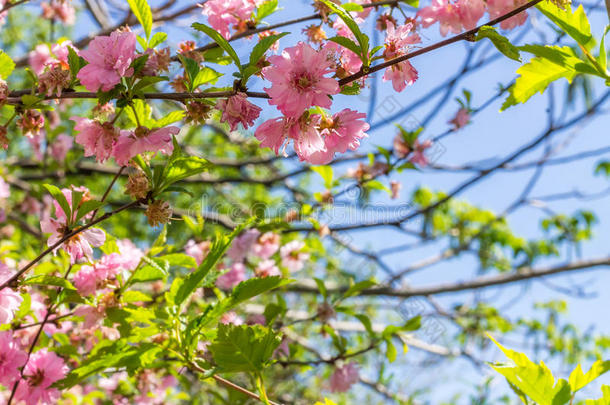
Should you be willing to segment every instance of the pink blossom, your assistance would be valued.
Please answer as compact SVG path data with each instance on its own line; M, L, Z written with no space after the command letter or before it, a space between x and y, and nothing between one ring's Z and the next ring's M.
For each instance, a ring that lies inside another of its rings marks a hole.
M32 354L24 369L23 374L26 379L19 384L15 397L16 399L24 401L28 405L35 405L39 403L46 404L55 404L60 395L59 391L55 388L51 388L52 384L64 378L68 372L68 368L63 360L54 353L49 351L45 348L38 351Z
M318 106L327 108L331 106L332 102L328 96L339 93L340 89L336 80L324 76L332 72L332 62L329 52L324 49L317 51L306 43L300 42L296 46L285 49L281 55L271 56L268 60L272 65L263 69L263 76L272 83L272 87L264 89L271 98L269 103L277 106L282 113L289 117L298 117L308 108L312 106Z
M492 19L502 16L519 7L527 3L527 0L488 0L487 5L489 14ZM507 30L523 25L527 20L528 15L527 11L524 11L500 23L500 28Z
M37 74L41 74L46 66L54 61L50 51L49 46L42 44L35 46L34 50L29 53L28 57L28 61L33 71Z
M280 270L276 265L275 260L264 260L259 262L257 266L254 271L257 277L262 277L281 276L282 274Z
M421 142L417 139L414 143L411 158L410 156L409 161L422 167L427 166L429 162L424 152L434 144L431 140L426 140Z
M239 123L241 123L245 129L253 125L262 110L261 108L249 102L246 94L242 92L238 92L237 94L227 99L223 99L217 102L216 108L222 112L221 121L230 124L230 131L235 131Z
M47 19L52 19L61 21L65 24L70 25L74 24L75 16L75 10L68 0L51 0L50 4L45 2L41 3L41 6L43 10L42 16Z
M61 245L54 250L54 254L61 246L70 256L72 265L83 258L91 259L93 251L91 246L98 247L104 244L105 238L105 233L101 229L93 228L89 228L71 237ZM41 229L43 233L52 233L47 242L49 247L54 245L62 239L67 228L66 223L50 217L41 220Z
M14 339L9 331L0 332L0 383L6 387L10 387L20 376L19 368L25 364L28 355L20 349L18 342Z
M383 78L383 81L392 81L392 84L395 91L400 92L404 90L407 85L412 85L418 78L418 72L411 64L408 60L402 62L387 68L385 71Z
M335 22L334 22L332 26L339 36L347 37L354 40L356 39L354 35L350 29L341 18L337 18ZM365 19L358 17L353 17L354 21L359 25L363 23Z
M119 131L111 123L102 124L97 121L80 117L74 116L69 118L77 123L73 129L80 132L75 137L76 142L84 147L84 156L95 156L97 161L102 163L110 157L119 136Z
M91 295L95 293L97 289L98 278L95 269L91 266L86 265L81 268L73 277L73 283L76 288L78 292L81 296L86 296Z
M231 266L230 270L218 277L216 281L216 285L220 288L224 290L230 290L241 282L245 280L245 273L246 269L243 263L237 262Z
M68 61L69 47L79 53L77 49L73 46L72 42L68 40L64 40L51 46L44 44L37 45L34 50L29 53L28 57L28 61L34 72L39 75L48 67L60 66L65 69L69 69Z
M250 18L255 7L255 2L246 0L207 0L202 7L202 14L207 16L209 24L226 39L230 39L231 35L229 28L233 26L237 26L240 22L248 20Z
M231 324L238 326L243 324L244 320L233 311L230 311L224 314L223 314L220 320L221 323L226 325Z
M486 4L484 0L458 0L459 14L462 25L465 30L469 30L474 29L477 25L478 21L482 18L486 10Z
M349 109L345 109L340 112L333 115L331 119L322 119L321 129L320 133L324 136L326 148L336 153L344 153L348 150L356 150L360 145L360 139L364 138L368 136L365 132L370 128L369 124L360 120L366 118L366 114Z
M9 196L10 198L10 189L9 184L3 179L5 178L0 177L0 199L7 199Z
M70 135L63 134L58 135L50 146L50 154L56 161L61 162L65 159L68 152L73 146L74 140Z
M228 257L235 262L239 262L243 261L250 251L253 245L257 240L261 233L256 229L248 229L236 238L235 238L228 251L227 254Z
M147 130L142 127L138 128L135 132L127 131L122 131L120 136L114 147L112 154L118 164L123 166L128 164L130 159L144 152L160 152L168 155L172 153L173 149L172 135L178 134L180 130L178 127L171 126L169 127Z
M280 249L280 255L282 259L282 266L286 267L290 272L295 272L301 270L304 266L304 262L309 259L310 254L302 251L305 246L304 242L297 240L289 242Z
M210 248L210 242L206 241L198 243L191 239L186 244L184 249L186 254L194 258L199 267L208 253Z
M90 329L97 325L99 321L103 319L105 315L105 310L103 307L87 306L79 306L74 312L75 316L83 317L84 319L83 327L86 329ZM79 289L79 293L82 295L89 295L87 294L82 294Z
M116 242L119 249L120 255L119 259L121 263L121 266L124 270L131 271L135 270L139 264L144 254L142 250L136 247L132 241L127 239L123 239Z
M262 259L267 259L277 252L280 246L280 236L272 232L266 232L260 236L252 248L252 253L256 256Z
M417 12L417 16L423 28L427 28L437 22L440 24L440 32L442 36L446 36L450 32L457 34L462 31L462 24L460 18L459 6L449 0L432 0L431 5L421 9Z
M88 49L81 51L80 55L90 63L79 71L77 77L86 88L90 91L96 91L100 89L107 92L120 82L121 77L128 77L133 74L133 70L130 66L135 57L136 35L132 32L119 32L115 31L108 36L99 36L93 39L89 44Z
M330 378L330 388L332 392L345 392L354 384L359 381L359 371L357 366L353 363L350 363L337 367L336 367L333 373Z
M467 125L470 121L470 111L466 108L460 108L453 119L448 122L453 125L455 130L459 129Z
M0 291L0 325L5 324L12 322L14 318L14 314L19 308L23 300L20 294L16 292L9 288L5 288Z

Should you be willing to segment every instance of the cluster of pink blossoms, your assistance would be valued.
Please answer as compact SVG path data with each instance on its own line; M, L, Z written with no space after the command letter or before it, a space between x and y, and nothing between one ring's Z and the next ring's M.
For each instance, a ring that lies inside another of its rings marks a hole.
M26 405L51 404L57 403L60 395L58 389L50 387L56 382L66 377L68 369L63 359L47 349L41 349L28 356L27 352L28 348L13 337L9 331L0 332L0 384L10 390L17 381L19 382L14 398L18 401L23 401Z
M457 34L465 30L473 29L487 11L491 20L506 14L527 3L527 0L459 0L455 1L449 0L433 0L430 6L423 8L416 14L424 29L438 22L440 26L441 35L446 36L449 32ZM527 11L524 11L500 23L500 28L508 30L524 24L527 19Z
M72 264L79 262L82 258L91 259L93 252L92 247L100 247L105 241L106 236L103 230L96 228L89 228L63 241L61 245L55 248L55 252L61 247L69 254ZM75 222L76 212L74 212L72 218L68 218L58 202L54 200L55 214L56 219L47 214L41 220L41 229L43 233L50 233L51 235L47 241L47 245L50 247L61 241L72 229L69 226ZM79 187L74 190L79 191L83 193L81 204L89 199L89 190L84 187ZM68 189L61 190L71 206L72 203L72 190Z
M41 3L42 13L43 18L56 21L60 21L65 24L69 25L73 25L75 20L75 9L71 4L69 0L51 0L49 3L45 2Z
M230 266L221 265L221 270L227 270L216 280L216 285L223 290L229 290L247 278L247 266L252 267L255 277L281 276L282 272L278 266L277 260L290 272L296 272L302 270L310 255L305 250L305 243L297 240L289 242L282 246L278 234L271 232L262 233L254 228L245 231L235 239L227 252L227 256L231 262ZM210 242L196 243L190 239L185 246L185 253L195 258L197 265L201 263L209 251ZM279 252L278 259L272 258Z
M255 137L261 141L261 146L272 148L276 154L280 154L280 149L285 148L288 140L293 140L295 151L301 160L316 164L324 164L330 162L336 153L344 153L347 149L354 150L359 147L361 139L367 136L365 132L370 126L362 120L366 115L347 109L331 116L323 112L320 108L331 108L332 101L329 96L338 94L340 90L337 80L325 76L334 72L331 52L324 48L317 50L300 41L296 46L288 48L280 55L268 58L271 65L263 69L263 77L272 83L272 87L264 89L271 98L270 104L275 105L284 116L266 121L260 125L255 132ZM319 107L320 114L310 114L309 107Z
M248 27L248 23L251 18L254 11L265 0L208 0L201 5L202 9L202 14L207 16L209 25L212 27L227 39L231 38L231 33L230 29L233 28L237 33L245 31Z

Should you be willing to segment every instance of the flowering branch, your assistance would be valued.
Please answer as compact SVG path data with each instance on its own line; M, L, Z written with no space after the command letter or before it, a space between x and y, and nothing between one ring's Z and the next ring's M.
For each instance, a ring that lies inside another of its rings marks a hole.
M59 247L65 242L74 236L75 236L95 225L125 210L136 206L146 200L144 199L139 199L126 204L115 210L107 213L95 220L79 228L73 230L69 233L65 235L57 242L45 250L39 255L7 280L0 285L0 290L8 287L14 283L17 279L31 268L47 255Z

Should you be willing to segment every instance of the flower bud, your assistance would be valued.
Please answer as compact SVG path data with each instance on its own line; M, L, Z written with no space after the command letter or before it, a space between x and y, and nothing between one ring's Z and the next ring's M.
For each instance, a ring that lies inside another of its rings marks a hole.
M145 212L146 217L147 215L149 226L155 227L159 225L168 223L171 220L172 210L168 202L160 200L156 200L150 204Z
M35 110L26 110L18 120L16 125L23 131L24 135L29 136L37 134L44 128L45 120L43 116L39 111Z

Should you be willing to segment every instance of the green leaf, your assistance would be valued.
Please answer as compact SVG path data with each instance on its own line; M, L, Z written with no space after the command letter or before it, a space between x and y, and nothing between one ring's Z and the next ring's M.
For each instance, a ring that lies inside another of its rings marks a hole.
M187 178L201 173L210 168L209 162L205 159L194 156L188 157L181 157L171 160L166 167L162 176L162 181L157 192L161 192L166 188L171 185Z
M597 360L591 367L589 371L585 375L579 363L569 377L569 384L573 393L583 388L591 382L603 374L610 370L610 361Z
M154 48L158 45L165 41L167 38L167 34L163 32L158 32L154 34L150 40L149 45L150 48Z
M5 79L10 76L10 75L13 71L15 67L15 63L13 61L10 56L3 51L0 50L0 78Z
M277 10L278 6L278 0L268 0L263 3L257 8L256 13L256 20L257 22L261 20L270 15Z
M76 289L73 284L69 281L63 278L55 276L47 275L37 275L29 278L23 281L22 285L33 285L54 286L72 290Z
M505 377L509 383L533 401L540 405L558 405L567 404L571 399L570 386L566 380L562 379L556 381L548 367L542 362L538 365L529 360L526 355L506 348L501 345L490 336L494 342L515 365L497 364L492 364L491 367Z
M535 5L539 10L562 30L575 40L586 49L590 50L596 42L591 33L591 27L582 5L580 5L573 13L570 5L568 3L563 10L550 1L543 1Z
M257 64L271 46L277 41L289 33L281 33L274 35L270 35L261 39L254 47L250 55L249 64L255 67Z
M93 200L89 200L84 202L83 202L78 209L77 214L75 220L75 222L77 222L91 212L98 209L104 205L106 203L99 201Z
M243 372L260 373L269 362L274 352L281 342L280 335L269 328L258 325L251 326L245 325L228 325L220 324L216 338L209 348L214 360L220 371L229 372Z
M170 266L177 266L187 268L193 268L197 267L196 260L191 256L187 255L183 253L171 253L158 258L168 262Z
M286 279L279 276L270 276L272 277L254 278L246 280L237 285L229 298L231 306L234 306L249 299L292 282L293 280Z
M212 244L209 252L198 268L184 279L178 279L175 281L176 285L173 294L170 291L170 300L176 305L180 306L195 290L201 286L201 283L222 257L234 239L245 227L248 223L238 227L230 235L219 235Z
M176 122L180 121L184 118L185 114L186 113L182 110L176 110L178 111L173 111L168 114L162 118L154 121L154 126L159 128L164 127Z
M319 174L322 178L324 182L324 186L328 189L332 189L333 185L333 170L331 166L330 166L324 165L326 166L317 166L311 167L311 170Z
M376 285L377 284L375 281L371 280L365 280L354 284L343 294L343 298L346 298L358 295L359 294L364 290L372 287Z
M555 64L546 59L539 57L535 57L528 63L520 67L517 71L520 75L516 80L515 84L510 88L510 95L505 101L501 108L502 111L513 105L520 103L524 103L532 97L537 92L543 93L549 84L561 78L566 78L570 83L576 74L575 70Z
M607 34L610 29L610 25L607 25L602 36L600 43L599 50L599 54L597 58L597 61L605 73L607 70L607 55L605 45L605 38Z
M133 86L132 91L137 94L138 93L142 92L144 90L148 87L160 82L166 81L170 80L165 76L146 76L142 78Z
M396 359L397 355L397 351L391 339L387 339L385 340L386 346L386 357L390 363L394 362Z
M153 20L151 9L146 0L127 0L128 3L132 11L140 23L144 30L147 40L150 38L152 28Z
M358 25L347 11L340 6L333 3L329 0L319 0L321 1L342 19L354 35L360 46L359 51L354 53L359 55L362 61L364 66L369 66L369 39L360 29Z
M520 54L518 48L512 44L510 42L507 38L498 33L494 27L488 26L482 26L478 31L476 37L476 41L480 41L481 39L488 38L500 52L509 58L519 62L521 61Z
M353 52L357 55L361 55L361 51L360 46L350 39L346 37L342 36L336 36L328 39L328 40L336 43L348 49Z
M216 71L210 68L204 67L203 69L199 70L192 82L192 88L193 90L204 84L215 84L217 81L223 74Z
M234 49L229 43L222 35L212 28L200 23L193 23L192 27L197 30L203 32L209 36L229 55L236 65L241 72L241 63L238 56Z
M67 200L62 191L57 187L53 185L49 184L42 184L52 196L58 203L67 218L72 218L72 212L70 208L70 205ZM57 212L56 215L57 217Z
M84 59L79 56L72 47L68 46L68 62L70 70L71 78L74 80L80 70L84 65L86 63Z
M148 295L140 291L134 290L129 290L122 294L122 302L126 303L143 302L152 301L152 298Z

